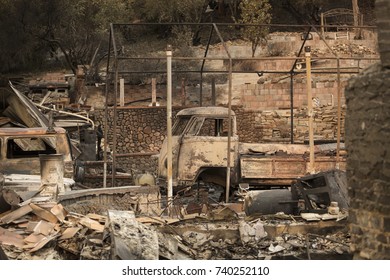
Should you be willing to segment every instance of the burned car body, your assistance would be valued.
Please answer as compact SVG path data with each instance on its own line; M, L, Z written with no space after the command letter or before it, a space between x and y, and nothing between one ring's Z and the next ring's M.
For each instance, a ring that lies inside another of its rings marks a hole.
M54 128L49 130L45 128L0 128L0 172L4 174L15 174L38 175L40 174L40 163L39 154L59 154L63 155L64 165L64 176L68 178L72 178L74 174L72 151L69 138L66 132L63 128Z

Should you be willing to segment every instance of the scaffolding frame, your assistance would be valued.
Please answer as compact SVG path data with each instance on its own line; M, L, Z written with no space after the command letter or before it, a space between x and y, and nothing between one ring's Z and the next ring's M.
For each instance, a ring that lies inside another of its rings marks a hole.
M317 30L329 27L335 28L335 25L316 25L308 24L304 25L270 24L248 24L226 23L110 23L108 54L106 69L105 102L104 135L105 140L104 149L104 163L103 188L107 187L107 172L108 106L108 99L110 91L110 85L113 84L114 88L112 94L114 95L113 116L112 169L112 186L115 187L116 159L116 153L117 139L116 135L117 127L117 114L118 92L119 74L167 74L165 70L129 71L118 70L122 61L135 60L157 60L161 61L166 60L166 56L162 57L142 56L120 56L116 40L116 29L121 27L142 26L196 26L209 27L210 29L208 40L203 57L177 57L173 56L171 60L182 61L201 61L201 67L197 70L172 70L172 74L183 73L196 73L200 74L199 106L203 106L203 74L228 74L228 106L229 117L231 117L232 85L232 76L236 73L254 73L260 76L264 74L282 74L290 76L290 142L294 144L294 135L293 131L294 123L294 78L296 75L305 74L307 71L296 69L297 62L305 58L300 56L307 41L310 40L310 32L315 31L334 56L320 58L322 59L337 60L337 68L319 69L321 70L312 69L310 74L337 74L338 87L337 134L337 162L339 161L341 112L341 87L340 74L358 74L360 71L360 67L340 67L340 60L379 60L379 56L368 58L361 57L357 58L349 57L341 57L336 53L332 49L327 43L322 33ZM242 28L247 26L268 27L293 27L307 30L303 34L302 44L296 57L232 57L221 33L218 27L227 27L225 26ZM293 61L293 65L290 70L286 71L265 70L259 71L242 71L233 70L233 61L238 61L249 60L260 61L283 60ZM208 56L210 44L215 33L222 45L225 52L226 57L212 57ZM228 70L204 70L205 62L213 60L229 60ZM226 200L228 199L230 175L230 158L229 154L231 143L231 122L229 122L228 137L227 176L226 181L227 185ZM376 29L376 26L359 26L360 29Z

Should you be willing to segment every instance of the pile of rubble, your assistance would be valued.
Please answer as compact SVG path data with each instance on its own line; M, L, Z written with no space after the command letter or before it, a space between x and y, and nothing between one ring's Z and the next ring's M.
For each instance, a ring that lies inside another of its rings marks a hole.
M249 217L238 210L237 204L213 206L204 204L200 212L189 214L181 207L181 213L174 218L155 215L138 214L133 211L108 210L106 215L91 213L84 215L68 211L60 204L47 203L43 204L28 203L15 210L0 214L0 244L9 259L284 259L349 258L349 236L346 232L345 221L325 221L307 222L302 217L282 214L263 216L259 218Z
M313 48L312 50L312 54L314 57L324 55L330 54L332 52L336 53L336 54L356 56L370 55L374 55L378 53L377 52L361 44L356 44L352 43L348 44L342 43L337 43L332 46L331 47L332 51L328 49L323 49Z
M345 172L337 170L299 178L295 184L291 185L291 190L270 190L250 191L241 186L231 199L231 203L218 202L224 190L213 185L201 185L179 191L168 205L166 198L161 196L159 186L135 186L78 190L74 190L54 196L43 196L45 192L13 190L16 186L4 186L0 191L0 254L4 253L7 259L76 259L87 260L128 259L132 260L145 259L317 259L328 258L332 259L349 258L349 236L347 230L348 202ZM286 198L291 207L282 207L283 212L273 204L286 205ZM271 192L274 192L273 200L269 201ZM283 197L277 194L284 193Z
M77 259L82 258L93 259L93 255L99 255L99 260L104 251L108 252L109 248L103 246L103 234L106 217L95 214L82 215L75 213L69 213L63 208L61 204L41 204L29 203L13 211L9 211L1 214L0 219L0 242L9 259L73 259L72 255ZM60 247L64 251L58 250ZM96 249L100 247L100 251Z

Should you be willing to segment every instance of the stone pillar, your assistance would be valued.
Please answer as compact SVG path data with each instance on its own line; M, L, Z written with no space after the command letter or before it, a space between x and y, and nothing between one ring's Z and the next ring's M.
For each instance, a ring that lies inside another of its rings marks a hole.
M347 164L347 170L349 193L351 201L350 208L350 229L352 241L352 249L355 259L390 259L390 149L390 69L383 70L379 64L367 70L361 75L351 80L345 92L347 104L347 113L345 125L346 129L345 133L346 145L348 153Z
M375 11L377 20L378 32L378 40L379 50L383 67L390 68L390 10L390 0L376 0L375 5L376 7Z
M350 80L345 92L347 107L347 114L345 122L345 131L346 147L348 151L347 168L348 185L350 198L350 216L351 248L355 259L390 259L390 140L390 31L390 0L376 0L376 6L379 34L379 48L381 55L381 63L370 67L358 76Z

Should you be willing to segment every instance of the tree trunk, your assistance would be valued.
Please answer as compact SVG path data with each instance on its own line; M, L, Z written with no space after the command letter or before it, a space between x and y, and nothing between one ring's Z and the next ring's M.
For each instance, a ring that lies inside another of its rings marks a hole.
M389 18L390 12L390 0L376 0L375 6L378 30L378 39L379 51L383 67L390 68L390 16Z

